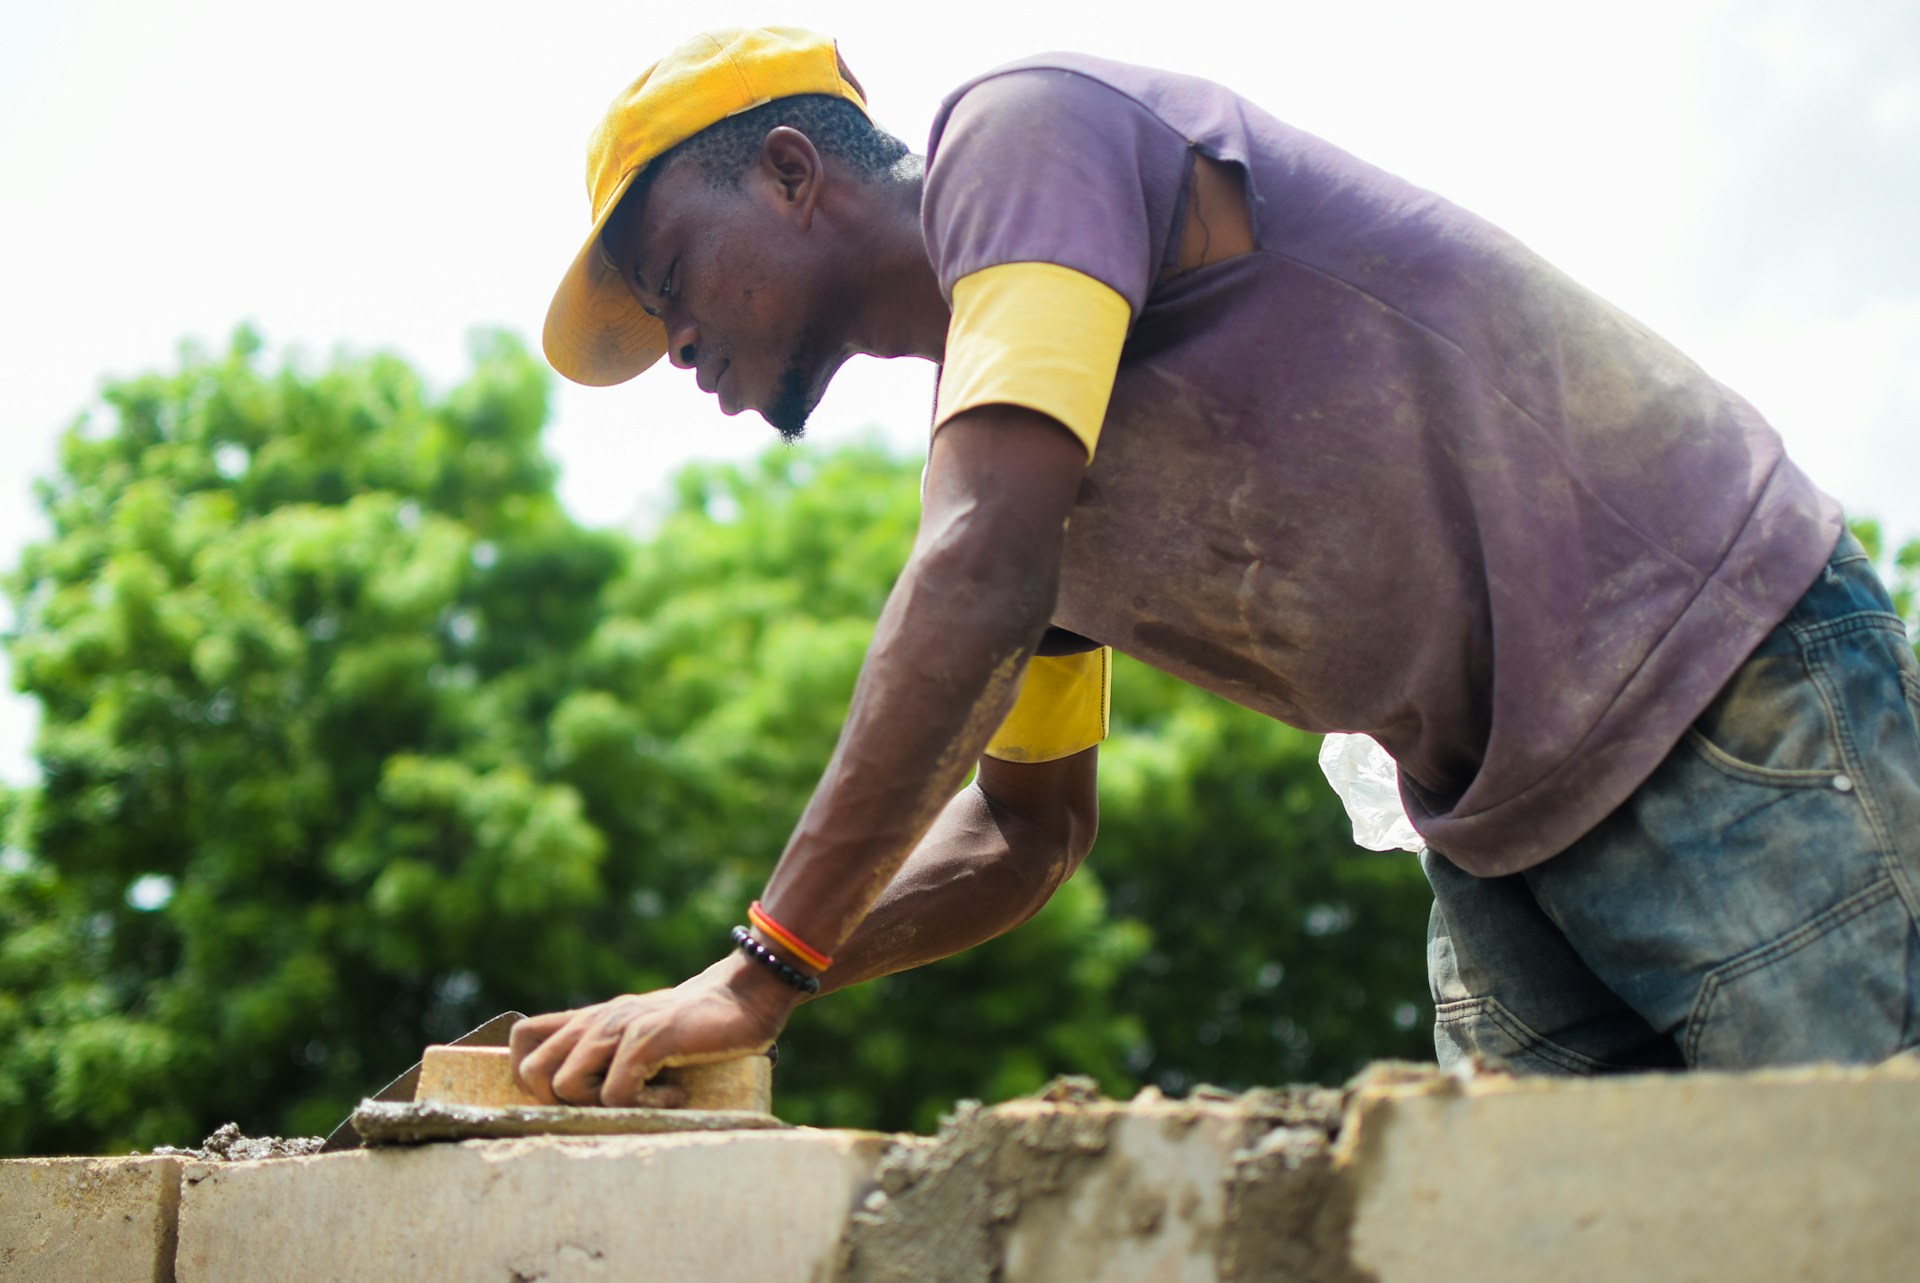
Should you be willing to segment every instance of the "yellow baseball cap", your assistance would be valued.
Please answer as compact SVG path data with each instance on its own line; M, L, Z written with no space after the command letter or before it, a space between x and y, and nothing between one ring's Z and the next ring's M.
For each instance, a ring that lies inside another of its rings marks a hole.
M656 362L667 347L664 326L637 305L617 269L601 251L601 229L639 174L655 159L716 122L778 98L823 93L846 99L865 111L864 94L829 38L796 28L726 29L696 36L653 65L616 98L589 141L586 175L593 227L553 297L544 325L543 346L548 360L564 377L589 386L605 386L627 381Z

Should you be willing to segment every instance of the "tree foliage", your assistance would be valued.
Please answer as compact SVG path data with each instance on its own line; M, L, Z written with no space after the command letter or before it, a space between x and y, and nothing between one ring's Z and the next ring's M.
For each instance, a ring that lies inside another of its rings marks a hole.
M1910 636L1915 638L1916 654L1920 654L1920 537L1911 539L1896 549L1886 539L1880 523L1873 518L1857 518L1848 524L1859 539L1888 587L1895 609L1907 623Z
M20 622L11 646L17 683L43 704L40 792L14 808L11 867L0 903L0 1147L103 1147L198 1136L216 1115L309 1132L416 1054L423 1039L456 1033L482 989L508 1002L537 1000L548 976L580 989L625 970L602 932L553 929L572 914L604 916L605 839L585 819L580 795L543 766L545 723L568 683L570 659L597 622L597 596L623 562L619 541L578 529L558 507L538 436L545 417L545 378L514 342L479 339L475 377L439 401L394 357L342 361L317 374L262 370L256 341L245 333L218 359L189 352L180 372L117 383L104 393L111 422L67 434L58 474L41 489L53 537L29 550L12 584Z
M421 1050L507 1007L545 1011L673 981L712 960L769 870L832 748L872 626L916 525L918 464L876 448L771 450L752 465L688 468L657 528L643 538L581 529L559 507L541 444L546 375L513 339L479 337L472 377L443 396L387 355L273 368L244 331L224 353L186 352L179 370L112 384L101 421L73 429L42 495L53 528L13 575L15 680L43 706L39 789L0 799L0 1152L89 1152L196 1139L229 1118L255 1133L323 1131ZM1031 924L966 956L829 997L801 1011L784 1039L778 1108L798 1122L924 1128L958 1096L1006 1097L1065 1070L1095 1074L1109 1091L1341 1077L1368 1056L1427 1054L1423 882L1409 857L1358 854L1314 762L1315 740L1125 663L1116 671L1116 734L1102 750L1102 835L1087 866Z

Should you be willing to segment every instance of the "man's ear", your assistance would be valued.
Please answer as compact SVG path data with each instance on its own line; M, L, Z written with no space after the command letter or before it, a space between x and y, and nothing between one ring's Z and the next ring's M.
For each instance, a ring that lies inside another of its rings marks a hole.
M782 125L770 130L763 142L759 165L761 175L787 215L799 217L803 226L809 224L824 175L822 159L810 139L797 129Z

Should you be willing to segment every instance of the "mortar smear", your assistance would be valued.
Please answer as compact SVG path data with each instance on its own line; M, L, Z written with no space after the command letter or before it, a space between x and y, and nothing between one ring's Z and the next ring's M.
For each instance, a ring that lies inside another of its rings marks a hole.
M247 1137L234 1122L227 1122L219 1127L196 1148L158 1146L152 1151L153 1155L192 1159L203 1162L232 1162L303 1156L320 1152L325 1142L325 1137Z
M1061 1078L1033 1098L983 1110L976 1102L962 1102L933 1138L903 1138L883 1157L875 1172L876 1188L854 1212L842 1243L836 1278L851 1283L997 1283L1004 1275L1006 1241L1016 1221L1037 1201L1059 1196L1084 1177L1108 1147L1111 1127L1119 1119L1142 1112L1177 1126L1226 1111L1240 1124L1247 1180L1271 1179L1272 1163L1290 1161L1308 1176L1294 1193L1310 1203L1327 1183L1324 1157L1337 1133L1345 1102L1343 1092L1319 1088L1264 1089L1240 1094L1200 1087L1187 1101L1169 1101L1150 1087L1129 1104L1105 1100L1087 1078ZM1274 1277L1253 1273L1274 1257L1273 1246L1253 1222L1280 1209L1258 1195L1230 1188L1221 1255L1244 1267L1239 1279ZM1315 1219L1304 1207L1289 1218L1297 1226ZM1255 1159L1256 1148L1269 1136L1279 1139ZM1342 1227L1336 1208L1327 1229Z
M1097 1094L1084 1079L1056 1083L1044 1096L1057 1103L1042 1111L1016 1112L964 1100L945 1118L935 1139L904 1137L883 1156L874 1174L877 1187L853 1213L843 1243L836 1277L857 1283L993 1283L1000 1278L1005 1235L1027 1201L1063 1190L1076 1169L1104 1150L1113 1113L1111 1105L1085 1103Z
M1440 1074L1433 1065L1378 1063L1342 1089L1307 1086L1256 1089L1241 1093L1203 1086L1178 1102L1149 1087L1128 1103L1105 1100L1088 1079L1060 1078L1036 1097L986 1109L963 1101L933 1138L901 1137L878 1163L875 1188L850 1217L832 1279L837 1283L1000 1283L1006 1274L1006 1244L1016 1222L1047 1200L1065 1195L1103 1160L1114 1123L1128 1117L1155 1118L1170 1126L1189 1126L1205 1117L1229 1119L1236 1149L1224 1175L1224 1203L1213 1250L1221 1283L1253 1283L1284 1278L1292 1283L1374 1283L1375 1275L1353 1263L1351 1234L1360 1181L1349 1151L1356 1094L1385 1087L1414 1092L1462 1091L1462 1076Z

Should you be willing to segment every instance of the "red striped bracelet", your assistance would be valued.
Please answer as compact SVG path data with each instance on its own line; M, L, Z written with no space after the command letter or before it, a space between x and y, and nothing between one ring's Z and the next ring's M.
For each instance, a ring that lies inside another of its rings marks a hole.
M749 920L762 934L787 950L800 960L817 971L823 972L829 968L832 961L831 957L808 945L794 933L778 924L763 908L760 901L756 900L750 905L748 913Z

